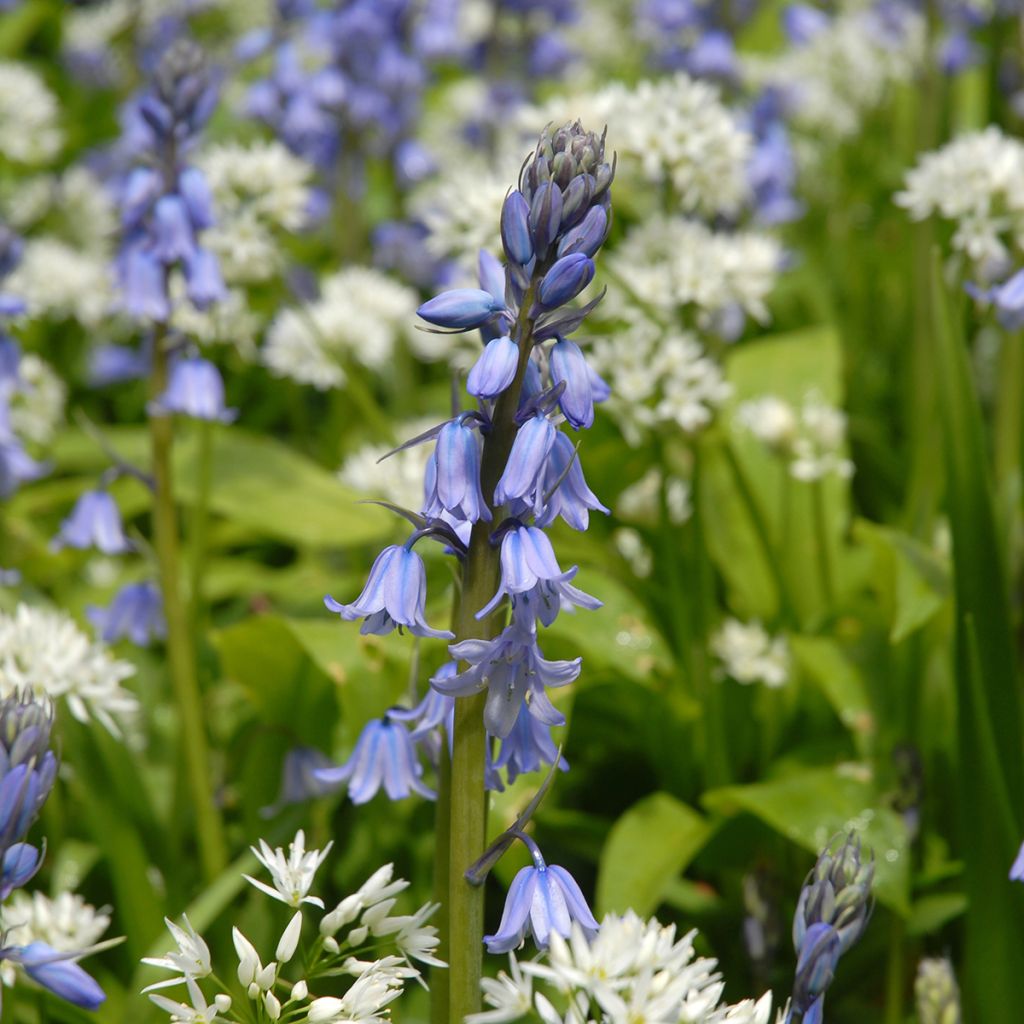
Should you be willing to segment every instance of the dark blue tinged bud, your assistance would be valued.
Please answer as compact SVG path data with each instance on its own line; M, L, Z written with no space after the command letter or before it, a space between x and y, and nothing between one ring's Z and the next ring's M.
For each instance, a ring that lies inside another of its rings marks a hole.
M594 262L582 253L573 253L558 259L541 281L538 291L539 302L549 309L555 309L577 296L592 281L595 271Z
M522 193L514 190L505 200L501 215L501 234L504 250L509 260L521 265L526 265L534 256L530 225L530 207Z
M459 330L467 330L479 327L503 308L489 292L481 289L456 289L444 292L420 306L417 312L420 317L437 326Z
M595 186L595 179L590 174L581 174L573 178L563 193L562 228L568 228L579 222L589 209Z
M561 224L562 208L562 198L561 189L549 182L545 182L536 189L530 211L530 223L534 248L539 259L544 258L551 243L557 236Z
M832 982L841 951L839 936L829 924L817 923L808 929L799 955L793 992L793 1006L804 1014L815 1001L823 995Z
M602 206L595 206L590 209L581 223L567 232L560 241L557 252L560 257L568 254L577 252L592 257L602 245L608 233L608 217Z

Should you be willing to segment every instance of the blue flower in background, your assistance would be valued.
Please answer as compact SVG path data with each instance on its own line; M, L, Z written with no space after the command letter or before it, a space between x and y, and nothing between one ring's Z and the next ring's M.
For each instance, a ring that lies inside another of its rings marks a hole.
M110 644L125 637L138 647L148 647L154 640L164 638L166 631L161 590L153 582L129 583L121 588L107 608L92 606L86 610L87 616L103 641Z
M62 523L58 532L51 545L54 551L67 547L82 550L94 548L107 555L123 554L132 550L132 546L125 535L118 507L112 496L105 489L83 492L70 514Z
M0 958L19 964L32 979L42 986L73 1005L89 1010L96 1010L105 1000L105 995L98 983L74 960L88 951L59 952L40 940L21 947L8 947L0 949Z
M312 774L318 782L333 786L348 782L348 796L354 804L367 803L383 787L390 800L404 799L414 792L428 799L434 799L436 794L422 782L423 769L417 758L414 743L407 727L387 712L381 719L370 721L364 728L348 761L342 766L314 770Z
M213 363L198 357L177 359L171 366L167 388L149 407L150 415L178 414L198 419L226 423L234 422L239 410L226 408L223 380L217 368Z

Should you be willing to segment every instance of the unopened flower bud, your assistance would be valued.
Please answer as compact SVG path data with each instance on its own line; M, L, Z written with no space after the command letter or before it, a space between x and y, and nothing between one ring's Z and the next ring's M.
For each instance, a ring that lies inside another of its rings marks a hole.
M549 309L555 309L576 297L592 281L595 271L594 262L587 256L580 252L575 252L558 259L541 281L538 291L539 302Z
M504 202L501 215L501 235L503 247L508 259L525 266L533 257L534 253L530 230L530 207L522 193L518 191L512 191Z
M417 312L421 318L437 326L459 330L468 330L481 326L504 307L490 293L481 289L454 289L442 293L420 306Z
M303 979L296 983L292 988L290 996L290 1001L302 1001L306 999L308 995L308 983Z
M267 1014L270 1019L275 1021L279 1019L281 1015L281 1004L278 998L271 991L267 991L264 997L264 1006Z
M962 1017L958 985L950 961L944 958L923 959L919 965L914 988L919 1024L961 1024Z
M302 925L302 914L299 910L292 918L282 934L275 952L277 960L286 964L294 954L300 937Z

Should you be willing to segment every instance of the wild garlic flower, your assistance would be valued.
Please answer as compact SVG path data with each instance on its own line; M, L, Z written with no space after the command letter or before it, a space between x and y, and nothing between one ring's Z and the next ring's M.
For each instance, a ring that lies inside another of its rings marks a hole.
M416 508L423 502L425 470L431 454L428 446L422 445L408 447L389 455L392 445L371 444L363 446L346 457L337 474L342 483L367 498L383 499L405 508ZM399 424L395 434L400 437L415 437L430 429L435 421L417 420Z
M757 89L772 87L782 92L792 109L792 122L812 140L842 140L856 135L866 115L880 105L893 86L910 81L923 65L926 53L926 27L924 17L910 5L886 5L884 11L864 4L826 19L814 33L799 39L780 54L766 57L749 55L742 58L742 73L748 84Z
M661 494L664 487L666 509L669 521L676 526L686 522L692 514L692 489L689 481L678 476L665 476L659 467L653 466L641 478L621 492L615 504L617 516L622 519L647 525L657 524L661 514Z
M721 662L723 672L738 683L744 684L761 683L770 688L778 688L785 685L789 678L790 664L788 645L784 636L772 637L758 621L744 623L730 617L713 635L711 641L711 650Z
M223 1015L229 1011L232 1001L230 996L225 993L220 993L215 996L212 1002L208 1002L197 982L190 977L185 979L189 1003L182 1003L157 994L150 994L149 998L157 1006L169 1014L172 1024L219 1024L230 1020Z
M844 454L847 420L842 410L828 403L816 391L810 391L798 410L778 396L768 395L742 403L735 412L735 423L749 432L768 448L786 458L790 475L795 479L807 482L819 480L831 475L847 480L854 473L854 465Z
M324 390L342 387L346 380L345 364L349 361L380 371L389 364L399 340L407 337L416 307L416 294L373 268L348 267L322 280L320 297L304 307L283 310L270 325L261 358L273 374Z
M20 604L14 613L0 612L0 695L7 695L19 689L59 702L65 701L73 716L83 723L95 718L115 736L120 736L124 723L138 712L136 697L120 685L136 671L131 664L115 659L104 645L89 638L66 613Z
M919 1024L961 1024L962 1018L959 989L951 961L946 958L925 958L920 961L914 986L915 999Z
M770 318L766 301L774 287L783 262L783 250L778 240L770 234L752 231L728 232L716 231L693 219L653 217L633 229L608 257L612 280L602 318L615 317L629 321L639 312L651 309L662 322L673 323L680 314L689 314L688 322L699 329L729 336L722 320L749 317L762 324Z
M955 224L952 247L967 257L984 284L1001 277L1014 263L1014 255L1024 248L1024 142L1005 135L995 125L981 131L963 134L939 149L924 155L906 175L904 190L896 194L895 201L907 210L912 219L919 221L936 215Z
M25 302L28 314L35 318L46 316L57 319L74 318L87 327L95 327L109 314L114 295L112 275L106 257L53 237L40 236L26 242L21 261L4 285Z
M152 984L141 990L145 993L182 983L188 978L199 979L207 977L212 971L209 948L203 939L194 929L186 915L182 915L182 926L178 925L165 917L165 922L178 948L167 952L164 956L156 958L143 958L141 963L178 973L182 976L163 980Z
M771 1016L772 993L730 1006L721 1002L724 986L715 960L695 956L695 930L677 939L674 926L663 926L655 920L645 921L629 910L625 915L606 914L595 937L588 937L586 929L575 922L567 938L552 932L549 949L534 961L520 963L510 954L511 973L482 981L484 1001L491 1008L469 1018L469 1024L495 1024L539 1016L546 1021L561 1021L564 1007L566 1021L597 1021L608 1024L629 1020L653 1020L691 1024L768 1024Z
M213 195L218 221L204 238L218 257L227 283L252 283L265 280L280 272L283 258L276 232L297 232L307 224L311 193L309 188L314 169L277 141L259 141L246 145L231 142L216 145L198 156L195 163L205 176Z
M63 135L59 125L59 110L56 98L39 75L25 64L0 60L0 154L13 163L35 165L46 163L56 157L63 143Z
M696 433L710 424L716 412L732 395L732 387L725 379L719 364L709 356L694 334L660 327L638 311L636 317L594 339L592 347L594 368L608 379L613 394L607 405L620 424L627 442L635 446L640 445L648 432L666 426L672 426L688 434Z
M13 892L4 904L1 912L6 945L26 946L35 941L42 941L58 952L78 952L96 944L110 925L110 907L96 908L86 902L80 895L65 891L53 899L40 892L27 893L20 889ZM4 983L9 984L9 965L3 964Z
M680 212L712 215L737 213L750 198L746 171L753 140L724 102L717 87L681 73L661 79L640 81L634 87L617 82L586 93L557 97L536 110L523 110L523 124L560 123L570 115L590 124L607 125L609 145L617 152L618 171L628 191L631 177L639 189L645 184L669 187Z
M63 381L46 361L32 353L21 354L18 366L18 384L9 397L9 426L24 440L33 444L46 445L51 441L63 418L67 388Z
M334 844L331 840L322 851L314 850L306 852L304 830L299 830L290 844L287 856L282 848L273 849L261 838L259 848L251 847L252 851L263 866L270 872L273 882L273 887L247 875L242 876L254 886L271 897L293 907L306 903L323 908L323 902L320 898L307 895L316 871L326 858Z

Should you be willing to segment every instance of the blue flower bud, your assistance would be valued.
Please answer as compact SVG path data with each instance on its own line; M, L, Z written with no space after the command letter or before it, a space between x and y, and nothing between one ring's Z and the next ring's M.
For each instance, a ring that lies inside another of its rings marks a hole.
M120 514L114 498L105 490L86 491L81 495L68 517L63 520L59 531L52 543L53 550L59 550L65 547L84 550L94 547L104 554L110 555L126 553L132 549L124 533Z
M194 228L200 230L211 227L215 223L213 198L205 177L198 168L188 167L179 175L178 189L185 203Z
M237 417L237 409L226 408L223 380L215 365L201 358L187 358L178 360L171 369L169 382L163 394L148 407L152 415L182 414L197 419L229 423Z
M454 289L442 293L420 306L417 312L421 318L434 325L457 330L468 330L481 326L504 308L504 304L497 302L495 296L482 289Z
M477 437L472 428L461 422L459 418L448 423L440 431L435 448L437 497L442 507L460 519L469 522L475 522L480 519L490 522L492 515L484 500L480 486L480 450Z
M565 229L573 226L582 219L590 207L595 185L595 180L591 174L578 174L569 183L563 194L562 228Z
M197 309L204 310L214 303L223 299L227 295L217 259L211 251L197 246L185 262L186 291L189 299Z
M504 268L498 259L485 249L481 249L478 256L478 278L481 288L489 293L500 307L504 307L505 301L505 272Z
M470 371L467 380L467 391L478 398L493 398L508 388L515 376L519 358L519 347L506 335L490 341Z
M564 235L559 243L557 252L560 257L572 253L582 253L589 257L593 256L602 245L608 233L608 215L602 206L594 206L588 212L582 221Z
M594 421L594 403L593 390L585 357L575 342L563 338L556 342L550 352L550 370L553 383L566 385L559 400L560 407L567 420L574 429L589 428Z
M530 224L534 246L538 258L543 259L547 252L549 246L557 236L561 224L562 208L562 194L558 187L550 182L543 182L537 189L533 197L530 212Z
M530 222L530 207L522 193L518 190L510 193L503 205L501 215L501 235L503 247L508 259L522 265L527 264L534 256Z
M194 253L196 246L192 223L185 202L180 196L173 194L163 196L155 203L153 224L155 235L154 254L162 263L169 264L188 258Z
M522 498L533 492L555 440L557 430L542 414L534 416L519 429L503 473L495 489L494 506L503 505L515 498Z
M539 302L549 309L554 309L565 304L579 294L592 281L595 271L594 261L582 253L572 253L558 259L541 281L538 291Z
M38 849L27 843L16 843L5 851L0 868L0 901L5 900L15 889L23 887L36 873L41 865L42 857Z
M810 926L807 930L799 954L792 999L794 1007L804 1013L822 996L832 982L841 951L839 935L831 925L820 922Z

